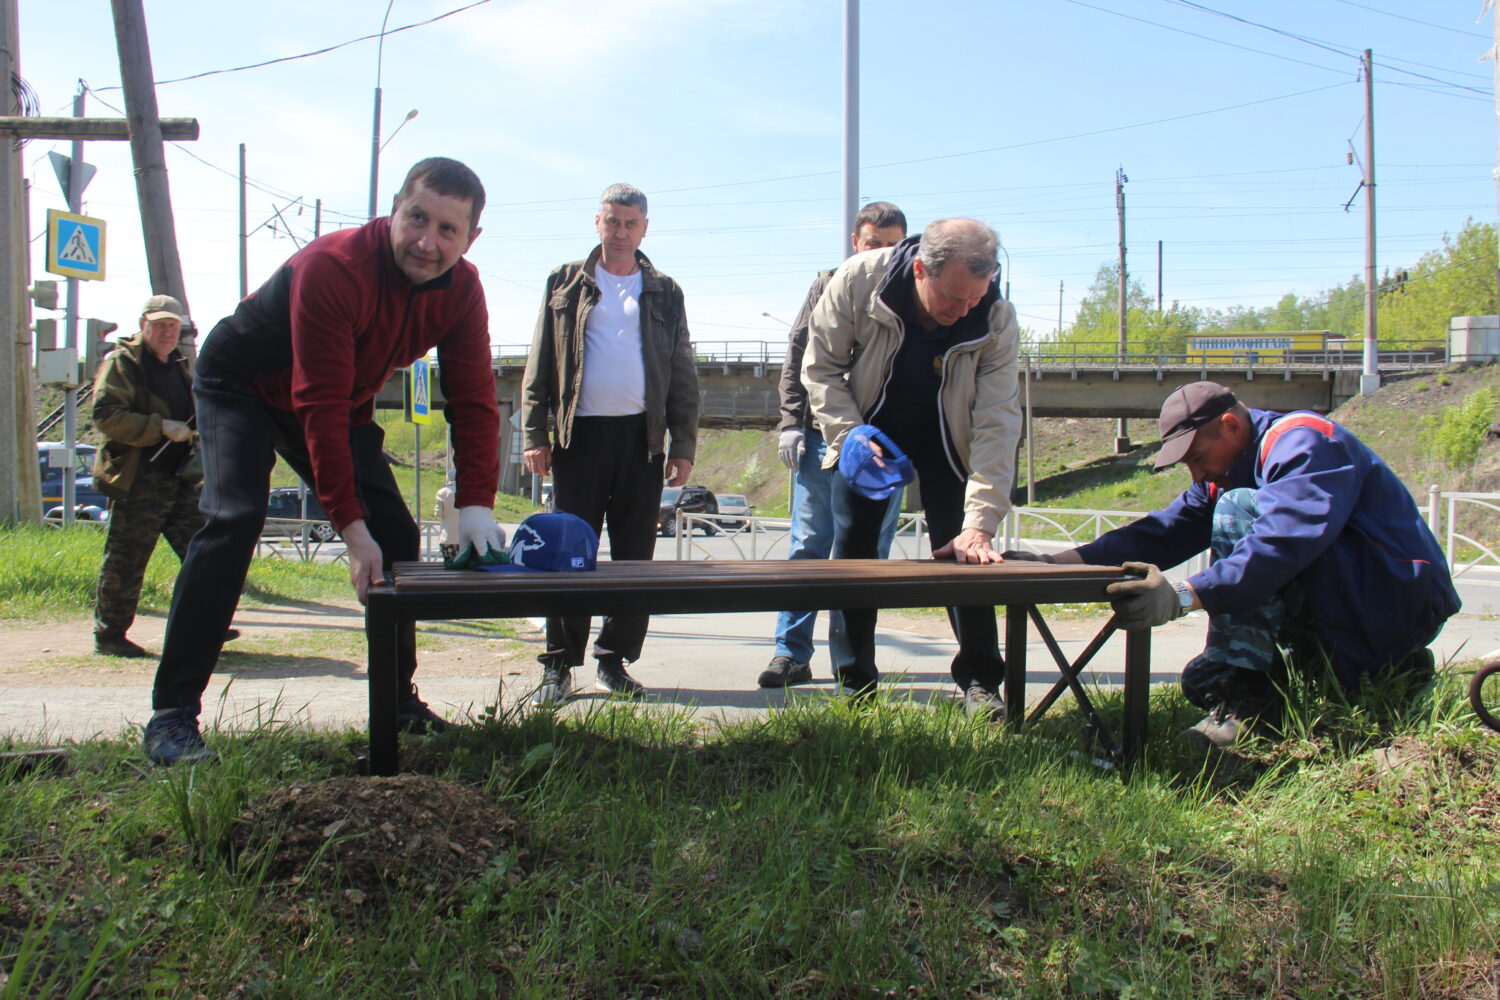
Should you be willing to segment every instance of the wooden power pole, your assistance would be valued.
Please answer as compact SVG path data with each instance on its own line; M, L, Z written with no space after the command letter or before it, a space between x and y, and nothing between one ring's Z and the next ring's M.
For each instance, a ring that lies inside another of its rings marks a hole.
M164 152L163 133L159 114L142 0L111 0L137 189L149 276L153 294L168 294L178 299L191 316L178 250ZM190 320L184 325L180 346L190 359L195 355L196 329Z
M1124 366L1128 351L1128 283L1126 253L1126 235L1124 183L1129 180L1120 167L1116 176L1116 196L1119 232L1118 251L1118 352L1117 365ZM1124 454L1131 449L1127 419L1121 416L1118 420L1115 447L1115 454Z

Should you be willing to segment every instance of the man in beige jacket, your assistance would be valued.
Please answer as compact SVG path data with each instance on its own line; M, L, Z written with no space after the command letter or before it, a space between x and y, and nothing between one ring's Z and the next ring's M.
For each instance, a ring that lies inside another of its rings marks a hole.
M828 447L823 467L835 469L851 429L861 424L874 424L914 461L934 556L973 564L1003 561L991 542L1010 505L1015 450L1021 428L1017 372L1018 329L1013 308L998 288L998 238L989 226L971 219L945 219L930 224L919 238L908 238L895 247L851 258L837 271L813 313L803 373L811 407ZM1002 708L999 692L1003 671L993 607L948 608L959 647L951 669L969 712L999 718ZM834 558L874 558L885 504L857 494L840 475L833 483ZM844 610L845 632L830 642L835 672L842 685L860 697L873 693L877 679L874 633L878 613L869 609Z

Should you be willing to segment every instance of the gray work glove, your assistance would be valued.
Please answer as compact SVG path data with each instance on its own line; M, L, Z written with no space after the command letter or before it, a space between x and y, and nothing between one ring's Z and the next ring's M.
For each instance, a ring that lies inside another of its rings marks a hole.
M172 419L163 419L161 425L162 434L174 442L186 442L192 439L196 432L185 422Z
M1054 557L1044 553L1037 553L1021 550L1011 550L1002 553L1002 559L1007 562L1037 562L1049 564L1055 563Z
M1145 574L1143 579L1113 583L1105 589L1114 609L1119 627L1133 631L1152 628L1174 620L1183 613L1174 585L1154 565L1129 561L1121 567L1127 572Z
M783 464L789 469L796 470L804 447L804 433L801 429L793 428L784 430L780 433L778 453Z

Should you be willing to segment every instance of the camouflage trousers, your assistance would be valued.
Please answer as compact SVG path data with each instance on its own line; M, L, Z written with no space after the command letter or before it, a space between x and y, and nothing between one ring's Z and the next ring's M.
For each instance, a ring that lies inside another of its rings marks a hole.
M94 632L124 634L134 622L145 572L159 537L164 537L180 561L184 557L188 544L205 520L198 506L200 484L179 482L172 470L154 467L143 459L128 496L113 503L97 586Z
M1211 615L1205 650L1184 667L1181 684L1188 701L1206 710L1225 704L1245 709L1257 709L1278 698L1275 687L1283 682L1285 666L1278 644L1290 645L1297 660L1316 654L1317 644L1300 586L1294 580L1264 603L1251 608ZM1214 560L1226 557L1240 540L1249 535L1259 514L1255 489L1241 488L1224 492L1215 505L1211 533L1211 549Z

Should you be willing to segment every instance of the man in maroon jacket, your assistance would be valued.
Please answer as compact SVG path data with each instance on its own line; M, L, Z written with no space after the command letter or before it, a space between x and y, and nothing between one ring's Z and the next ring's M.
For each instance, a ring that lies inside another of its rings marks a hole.
M293 256L209 335L197 361L194 388L205 476L201 504L207 523L194 537L176 584L144 742L148 758L162 765L211 757L197 725L201 702L242 589L266 513L270 472L278 454L313 487L348 549L351 583L362 602L370 585L382 582L392 562L419 558L419 533L383 454L383 431L374 420L374 397L393 372L436 349L455 452L462 539L480 554L503 543L491 514L498 477L499 419L490 360L486 303L476 268L461 258L478 236L485 191L476 174L457 161L430 157L411 168L388 217L319 238ZM421 701L410 681L416 665L414 629L407 627L400 640L402 726L415 732L447 726Z

